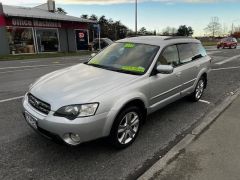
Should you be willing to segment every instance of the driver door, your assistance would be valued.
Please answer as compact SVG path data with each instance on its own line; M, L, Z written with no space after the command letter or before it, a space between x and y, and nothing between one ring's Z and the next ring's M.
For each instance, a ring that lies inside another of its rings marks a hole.
M150 78L150 105L152 110L154 111L169 103L170 103L180 98L181 87L181 83L180 78L181 72L179 72L179 68L177 68L180 63L179 58L178 50L176 45L171 45L173 46L168 46L158 58L156 66L161 65L172 65L174 68L174 72L171 74L160 74L152 75Z

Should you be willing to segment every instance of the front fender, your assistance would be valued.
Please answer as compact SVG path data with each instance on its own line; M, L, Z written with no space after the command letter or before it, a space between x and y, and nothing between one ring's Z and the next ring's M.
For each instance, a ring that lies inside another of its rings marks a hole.
M131 94L131 93L124 96L120 97L114 104L112 108L111 109L108 114L106 123L103 132L104 135L107 136L109 135L113 124L115 119L122 109L125 106L132 101L137 100L141 100L144 104L146 108L146 110L149 104L147 100L147 97L142 93L137 93Z

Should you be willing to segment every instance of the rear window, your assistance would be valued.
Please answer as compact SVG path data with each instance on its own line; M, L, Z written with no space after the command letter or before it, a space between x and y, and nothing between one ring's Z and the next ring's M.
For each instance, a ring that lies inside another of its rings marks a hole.
M191 44L180 44L178 45L177 45L179 52L180 63L186 63L192 61L193 55L194 57L192 49Z
M192 44L193 57L200 57L198 58L202 57L205 57L207 54L205 48L200 44L194 43L196 44Z

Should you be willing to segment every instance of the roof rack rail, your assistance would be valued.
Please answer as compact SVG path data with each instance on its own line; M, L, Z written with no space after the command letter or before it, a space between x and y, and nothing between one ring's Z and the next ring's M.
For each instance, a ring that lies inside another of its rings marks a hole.
M195 39L193 37L179 36L171 36L173 37L168 37L163 40L168 40L181 39Z

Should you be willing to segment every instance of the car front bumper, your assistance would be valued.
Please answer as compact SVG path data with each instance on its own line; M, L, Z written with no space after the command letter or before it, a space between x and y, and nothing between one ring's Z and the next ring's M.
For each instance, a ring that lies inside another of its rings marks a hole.
M34 126L27 121L31 127L45 136L52 138L52 137L56 137L62 140L66 143L72 145L77 145L81 143L97 139L108 135L110 131L109 129L106 129L106 125L108 118L108 112L89 117L79 118L74 119L76 120L69 120L63 117L53 116L54 112L50 111L48 115L43 114L35 109L29 104L26 95L23 101L23 113L26 120L26 113L32 117L36 122L36 126ZM78 135L80 141L76 142L72 141L70 134Z

